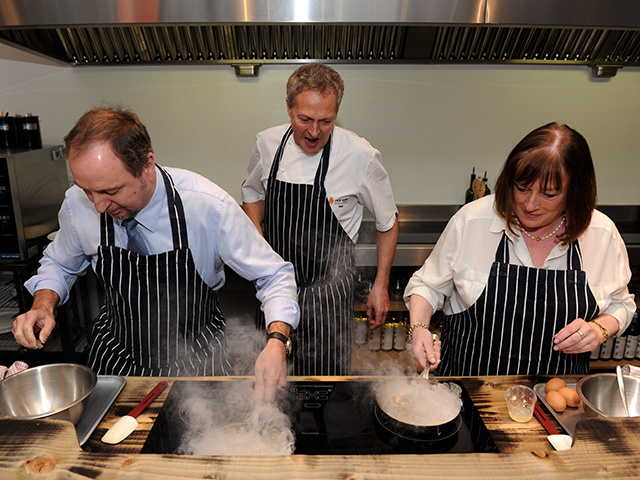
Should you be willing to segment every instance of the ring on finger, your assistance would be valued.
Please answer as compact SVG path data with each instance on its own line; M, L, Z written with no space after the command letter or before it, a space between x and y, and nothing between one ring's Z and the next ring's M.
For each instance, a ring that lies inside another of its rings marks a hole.
M439 336L435 333L432 334L433 341L434 343L439 341Z
M581 340L585 338L584 337L583 331L582 333L579 329L577 332L579 335Z

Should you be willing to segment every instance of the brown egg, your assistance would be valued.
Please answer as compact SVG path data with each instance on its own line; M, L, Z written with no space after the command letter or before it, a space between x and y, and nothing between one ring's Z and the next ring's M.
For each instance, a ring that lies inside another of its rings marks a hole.
M577 392L573 389L569 387L563 387L557 391L564 396L566 400L567 406L571 407L575 407L580 406L581 400Z
M566 387L566 383L563 379L556 377L554 377L547 382L545 386L545 392L554 391L560 390L561 388Z
M565 397L558 391L554 390L547 392L545 399L548 404L557 412L562 412L567 408L567 403Z

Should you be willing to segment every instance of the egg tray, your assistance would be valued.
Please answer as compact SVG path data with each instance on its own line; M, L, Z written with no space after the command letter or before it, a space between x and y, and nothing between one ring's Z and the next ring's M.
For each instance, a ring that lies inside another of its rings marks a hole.
M562 412L556 412L546 401L545 383L539 383L532 387L538 398L545 406L548 411L554 416L558 423L562 426L566 433L573 437L576 429L576 424L585 417L585 413L582 401L578 407L568 407ZM577 383L567 383L567 387L568 387L576 391Z

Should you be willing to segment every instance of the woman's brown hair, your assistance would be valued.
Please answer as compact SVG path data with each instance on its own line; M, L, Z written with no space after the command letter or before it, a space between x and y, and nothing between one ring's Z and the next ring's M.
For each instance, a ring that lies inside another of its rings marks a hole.
M554 122L535 129L521 140L509 154L495 185L495 197L496 210L505 220L510 231L517 235L514 227L518 227L518 220L514 211L514 188L516 184L529 186L540 180L543 188L563 188L562 179L563 171L567 180L565 213L566 217L564 233L558 237L567 245L578 238L588 227L597 199L597 190L594 166L587 141L581 134L566 125L560 125Z

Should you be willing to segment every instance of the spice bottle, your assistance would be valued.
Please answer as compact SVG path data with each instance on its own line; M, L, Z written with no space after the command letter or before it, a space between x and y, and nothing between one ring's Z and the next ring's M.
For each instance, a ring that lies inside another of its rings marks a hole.
M381 346L382 332L382 328L380 326L372 330L369 330L368 339L368 346L369 350L376 351L380 350Z
M618 337L614 339L613 349L611 358L614 360L619 360L623 359L626 344L627 336L627 329Z
M381 349L385 351L390 351L393 349L394 339L394 330L396 323L394 322L387 322L382 325L381 340Z
M365 316L355 316L355 329L354 340L357 345L363 345L367 344L368 339L369 329L368 319L365 314Z
M394 342L393 346L394 350L399 351L403 351L406 347L406 338L408 326L408 321L402 321L397 323L394 329Z
M609 360L611 359L614 343L614 339L610 337L601 345L600 354L600 360Z
M638 346L638 341L640 330L640 322L639 313L637 309L634 315L632 321L627 329L627 337L624 352L624 358L630 360L635 358L636 353Z

